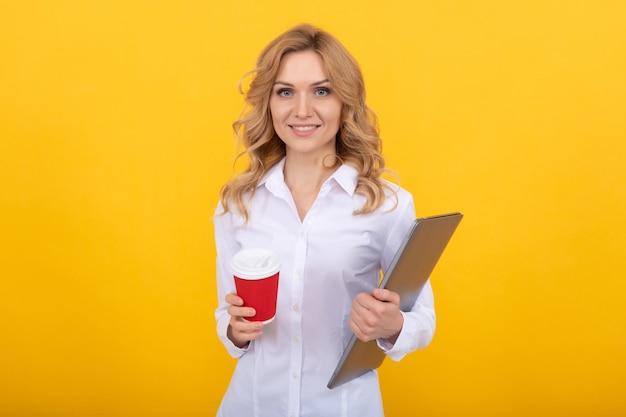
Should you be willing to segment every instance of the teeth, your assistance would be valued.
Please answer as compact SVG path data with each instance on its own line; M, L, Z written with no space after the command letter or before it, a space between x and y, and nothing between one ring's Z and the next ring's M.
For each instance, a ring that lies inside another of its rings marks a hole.
M316 126L292 126L292 128L298 131L302 131L301 132L313 130Z

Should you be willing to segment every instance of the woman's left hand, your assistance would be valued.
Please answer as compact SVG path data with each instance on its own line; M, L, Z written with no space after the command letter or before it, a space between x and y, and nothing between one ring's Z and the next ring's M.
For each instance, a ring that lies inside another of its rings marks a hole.
M355 298L352 303L350 327L359 340L366 341L382 338L387 339L390 343L394 344L402 328L404 320L399 308L400 298L399 294L386 289L375 288L371 293L359 293Z

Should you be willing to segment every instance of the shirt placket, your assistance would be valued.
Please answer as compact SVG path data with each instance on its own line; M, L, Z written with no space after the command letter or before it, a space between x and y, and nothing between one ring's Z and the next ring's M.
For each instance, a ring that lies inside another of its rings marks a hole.
M291 305L290 348L290 355L291 357L289 375L289 399L288 404L290 417L299 417L300 411L302 371L303 367L302 330L302 312L303 290L304 268L306 260L307 244L306 223L302 223L299 229L294 249L294 262Z

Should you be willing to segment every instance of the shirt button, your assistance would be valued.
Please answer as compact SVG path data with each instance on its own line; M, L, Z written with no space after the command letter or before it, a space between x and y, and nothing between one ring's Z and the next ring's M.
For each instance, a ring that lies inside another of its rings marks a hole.
M298 375L297 376L297 372L296 374L295 372L291 374L292 378L295 379L296 379Z
M293 308L294 311L298 311L299 309L299 308L298 304L294 304L292 308Z
M293 339L294 342L297 343L301 340L299 338L298 336L294 336Z

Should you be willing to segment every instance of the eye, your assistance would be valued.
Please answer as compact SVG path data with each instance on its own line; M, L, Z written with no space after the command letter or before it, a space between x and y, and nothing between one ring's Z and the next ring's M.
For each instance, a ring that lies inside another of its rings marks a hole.
M289 97L292 95L292 91L286 88L282 88L278 90L277 90L276 94L281 97Z
M326 87L318 87L320 88L316 88L315 93L316 95L321 97L326 96L330 94L330 89Z

